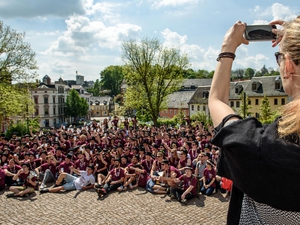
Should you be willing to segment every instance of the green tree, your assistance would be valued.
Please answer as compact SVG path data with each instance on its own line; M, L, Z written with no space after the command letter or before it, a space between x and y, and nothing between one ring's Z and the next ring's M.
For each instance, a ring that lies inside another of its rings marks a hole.
M242 79L244 78L245 70L241 68L237 69L232 71L233 76L237 78Z
M126 64L124 75L124 77L128 85L125 95L125 105L130 108L134 108L138 111L142 110L149 113L154 124L157 125L157 120L159 116L159 112L163 109L165 99L167 95L178 89L183 77L183 72L187 67L189 63L187 56L182 56L178 49L163 47L156 38L152 39L144 38L140 43L135 40L125 41L122 46L123 54L123 58Z
M66 105L65 111L65 115L73 118L76 119L80 116L85 116L88 114L88 110L89 106L88 104L83 97L80 97L78 93L75 89L73 89L68 93L67 97L65 107Z
M262 76L264 76L268 74L268 70L264 64L260 71Z
M35 59L35 54L28 43L22 41L26 35L23 33L19 33L8 26L4 25L2 21L0 21L0 125L2 121L12 116L19 116L25 117L32 113L33 113L33 101L29 93L30 88L32 87L32 83L29 81L33 81L36 76L37 63Z
M250 79L254 76L255 72L255 70L251 68L247 68L245 71L245 76L249 79Z
M93 87L87 89L87 93L88 92L92 94L94 95L92 96L100 96L101 85L99 79L97 79L94 84Z
M23 40L25 37L25 33L19 33L8 26L5 26L1 20L0 23L0 83L11 84L13 81L23 83L27 83L33 80L37 76L36 69L38 69L36 60L35 59L35 52L33 52L29 43L23 42Z
M109 90L110 92L110 96L115 96L121 93L121 85L124 78L122 66L108 66L110 67L106 67L100 74L101 82L100 80L101 88L104 90Z
M272 117L273 113L271 111L269 100L267 96L264 96L264 97L261 103L260 108L261 113L260 114L260 118L259 118L262 123L265 123L265 121L269 121Z
M202 70L204 69L200 70L200 68L197 72L197 78L208 78L210 74L207 70Z
M249 113L249 109L251 108L248 103L249 99L247 95L242 91L240 95L239 96L241 100L241 103L240 107L238 111L239 115L243 117L244 118L246 118Z

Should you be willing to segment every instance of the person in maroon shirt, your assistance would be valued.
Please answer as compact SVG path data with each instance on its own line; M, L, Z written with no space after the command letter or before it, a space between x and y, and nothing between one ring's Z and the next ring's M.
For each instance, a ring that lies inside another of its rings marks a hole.
M0 168L0 191L4 190L5 188L5 184L7 171L4 169Z
M37 184L36 180L36 176L33 176L30 170L29 171L30 167L29 163L24 163L20 166L22 166L22 169L21 169L13 176L13 180L17 180L19 178L25 181L23 186L12 186L8 189L14 193L12 193L5 195L8 197L21 197L27 194L33 193Z
M9 174L13 174L11 175L7 175L5 178L6 181L4 182L8 185L7 186L17 185L17 181L13 181L13 179L12 179L15 174L21 169L21 166L16 164L15 165L15 161L14 159L10 159L8 165L3 169L9 172Z
M128 187L131 189L137 188L138 186L141 187L145 188L146 186L147 180L151 178L149 176L148 178L147 172L145 169L144 170L140 164L136 164L128 167L130 167L130 170L134 171L134 176L131 176L124 185L122 189L123 190L127 190L127 186ZM122 186L117 189L119 190Z
M75 166L73 165L75 164L71 161L73 157L73 155L69 153L69 155L68 153L65 159L66 160L59 164L59 166L57 168L58 172L60 173L64 172L70 174L71 172L71 167Z
M98 150L96 154L96 158L94 159L93 164L95 168L95 171L94 171L96 179L97 179L95 185L100 184L101 184L103 180L104 180L108 173L108 162L105 161L103 157L103 151L99 150Z
M146 152L145 157L146 159L142 161L142 164L141 164L143 168L147 171L147 174L150 174L152 166L154 161L152 157L152 153L150 152Z
M102 197L107 194L111 191L115 190L122 185L124 180L125 174L124 169L120 167L120 160L121 159L117 158L115 159L114 160L114 168L110 171L106 180L105 179L105 184L103 188L99 190L98 195L99 193L99 197Z
M123 183L123 186L118 187L118 189L119 191L126 190L128 185L130 185L133 181L135 177L135 169L134 171L133 167L138 164L139 160L139 155L137 154L135 155L133 155L131 163L125 168L125 175Z
M203 185L201 189L201 193L204 195L210 196L213 192L215 190L216 184L215 182L216 178L216 172L214 168L214 164L211 160L207 160L206 167L204 170L202 179L203 183Z
M190 166L191 166L191 159L189 159L187 155L188 155L188 151L185 149L184 149L180 151L180 160L179 160L177 168L179 169L181 173L184 173L185 167Z
M41 178L42 182L40 188L40 189L44 189L46 183L53 182L55 181L56 169L56 164L57 162L53 154L49 154L46 158L47 162L36 168L35 170L37 174L37 177ZM42 175L42 177L39 176Z
M89 158L90 158L88 153L82 150L79 150L77 154L77 158L78 158L75 163L75 168L79 170L84 170L85 172L87 165L88 167L89 162Z
M175 178L181 177L180 176L181 174L179 170L173 166L170 166L170 163L168 159L164 159L162 162L163 172L163 176L160 176L159 180L167 183L169 186L174 188L177 187L176 183L174 182Z
M196 195L197 197L197 188L196 190L197 184L197 179L192 173L192 167L185 167L185 174L181 175L180 177L175 179L176 184L177 183L182 182L182 188L177 188L171 189L171 194L172 192L171 198L175 198L182 203L186 204L187 202L187 200L194 198Z

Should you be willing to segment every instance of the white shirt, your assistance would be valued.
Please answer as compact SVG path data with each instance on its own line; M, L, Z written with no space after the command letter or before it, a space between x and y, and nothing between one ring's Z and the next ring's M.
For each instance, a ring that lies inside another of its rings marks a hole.
M86 171L79 171L81 176L76 179L75 179L74 183L77 190L81 190L82 188L83 187L88 185L89 184L95 184L95 179L93 175L93 174L88 175Z

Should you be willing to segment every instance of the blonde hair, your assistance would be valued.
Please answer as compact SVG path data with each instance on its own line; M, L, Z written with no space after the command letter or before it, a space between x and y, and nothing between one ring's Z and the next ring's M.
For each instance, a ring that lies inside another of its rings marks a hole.
M300 137L300 97L298 97L283 107L281 111L281 118L278 124L278 133L281 138L286 137L290 135L296 134ZM284 38L280 45L282 52L289 55L290 57L296 65L299 65L300 59L300 15L297 18L290 22L284 24Z

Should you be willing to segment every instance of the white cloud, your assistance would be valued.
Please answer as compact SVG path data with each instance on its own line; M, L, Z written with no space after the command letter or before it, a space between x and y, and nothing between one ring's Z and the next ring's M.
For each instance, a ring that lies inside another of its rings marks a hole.
M152 7L157 8L170 6L175 7L184 5L189 4L196 4L201 1L199 0L151 0L152 3L153 1Z
M1 1L0 6L0 13L1 17L8 18L32 18L36 17L41 18L45 21L45 17L50 16L54 16L63 17L72 15L76 14L81 15L85 13L84 2L85 0L43 0L41 5L41 0L21 0L23 1L15 0L11 0L7 1Z
M131 24L118 24L114 26L105 26L104 22L98 21L90 21L89 17L79 16L74 16L67 20L66 21L67 29L62 36L57 39L45 53L52 53L60 55L77 55L82 57L86 54L90 47L96 44L102 48L118 49L123 41L130 38L135 38L141 30L141 27Z
M99 19L103 21L108 21L112 23L116 23L120 22L121 15L115 11L122 8L126 4L116 3L102 2L100 3L92 4L87 7L87 15L95 15L95 14L99 15Z
M256 14L256 16L270 19L269 21L261 19L256 20L255 24L259 24L257 22L263 21L263 22L267 21L267 23L268 23L273 20L279 20L277 19L285 20L289 20L294 19L297 15L296 11L287 6L285 6L279 3L274 3L273 5L264 9L262 7L258 6L256 6L252 9L250 9L250 12Z

